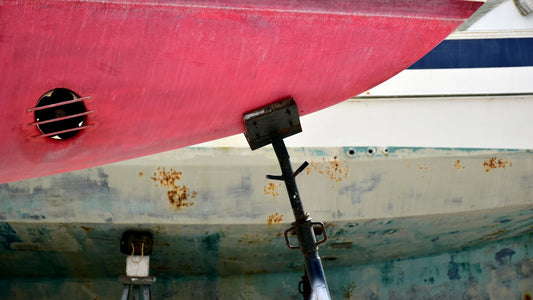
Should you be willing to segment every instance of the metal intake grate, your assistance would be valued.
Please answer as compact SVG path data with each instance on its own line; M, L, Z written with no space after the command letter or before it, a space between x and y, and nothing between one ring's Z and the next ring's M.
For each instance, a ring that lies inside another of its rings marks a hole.
M84 101L91 97L85 97L81 98L77 94L70 90L62 88L56 88L44 94L39 99L36 107L28 109L28 112L34 112L34 116L35 122L28 125L37 127L43 133L35 137L49 137L55 139L62 140L70 138L76 135L79 131L87 128L93 126L93 124L86 124L86 116L95 111L87 111Z

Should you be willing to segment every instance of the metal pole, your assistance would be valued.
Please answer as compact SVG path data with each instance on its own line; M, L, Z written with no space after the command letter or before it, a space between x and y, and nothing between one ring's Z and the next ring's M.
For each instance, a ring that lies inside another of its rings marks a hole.
M294 215L295 219L294 227L297 235L300 250L305 255L305 265L309 280L312 290L311 295L311 299L331 299L330 296L321 260L318 254L318 249L317 242L310 216L305 213L300 197L290 162L290 158L282 138L274 138L272 144L280 165L282 172L282 177L285 183Z

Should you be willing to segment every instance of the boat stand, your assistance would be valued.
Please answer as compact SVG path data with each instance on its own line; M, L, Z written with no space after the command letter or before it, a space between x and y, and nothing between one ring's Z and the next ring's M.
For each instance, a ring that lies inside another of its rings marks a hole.
M312 222L309 214L305 213L296 183L295 178L308 165L307 161L294 172L291 167L290 158L283 140L287 137L302 131L299 119L298 109L293 99L287 99L255 110L244 115L244 119L246 130L246 137L252 151L268 144L272 144L282 171L282 176L266 175L271 180L284 180L295 219L291 227L284 232L287 245L290 249L300 249L305 258L305 274L302 281L298 286L305 299L331 299L321 261L318 252L318 246L327 240L326 232L322 222ZM298 240L298 245L292 246L289 240L290 233L295 233ZM321 240L317 241L315 230L324 236Z
M155 281L155 276L141 277L137 277L120 275L119 278L119 282L123 284L123 292L120 300L126 300L130 299L130 295L132 295L132 299L137 299L150 300L152 299L151 294L151 286ZM142 299L141 296L141 291L142 293Z
M127 231L122 235L120 248L121 252L128 255L126 259L126 275L119 276L119 281L123 286L123 292L120 300L126 300L130 299L130 294L134 300L151 300L151 286L157 279L153 276L149 276L149 271L150 255L152 251L153 239L151 232Z

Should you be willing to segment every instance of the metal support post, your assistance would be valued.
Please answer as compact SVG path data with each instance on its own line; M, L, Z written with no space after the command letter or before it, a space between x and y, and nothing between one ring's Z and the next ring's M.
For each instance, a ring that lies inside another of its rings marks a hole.
M244 121L246 129L246 138L252 150L272 144L282 171L282 176L266 175L270 179L284 181L286 186L295 219L292 227L285 231L285 237L288 247L292 249L300 249L305 258L305 266L306 274L303 278L304 282L298 286L303 288L302 293L305 299L331 299L321 261L318 252L318 246L326 241L327 237L323 222L312 222L309 214L305 213L296 183L295 176L302 171L308 165L307 161L293 173L288 152L282 138L301 132L298 109L293 99L289 98L255 110L244 115ZM293 231L297 236L298 246L291 246L288 235ZM315 232L318 228L323 234L323 240L317 241Z
M309 214L305 213L298 190L295 178L290 162L290 158L284 143L282 139L274 138L272 144L279 162L282 172L282 178L285 183L289 197L295 220L293 227L296 233L298 239L300 251L304 254L306 271L312 291L309 299L330 299L329 291L321 261L318 252L318 244L325 242L325 239L317 243L313 224L322 224L320 223L312 223Z

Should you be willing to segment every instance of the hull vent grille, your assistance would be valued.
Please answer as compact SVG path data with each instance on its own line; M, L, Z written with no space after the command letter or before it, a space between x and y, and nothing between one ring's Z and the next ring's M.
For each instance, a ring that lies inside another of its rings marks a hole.
M36 107L28 109L28 112L34 112L34 122L29 124L31 126L37 126L42 134L33 137L48 137L54 139L61 140L68 139L73 137L82 130L94 126L94 124L87 124L87 115L94 113L95 110L87 111L84 101L90 99L90 97L80 97L72 91L64 88L57 88L46 93L40 97Z

